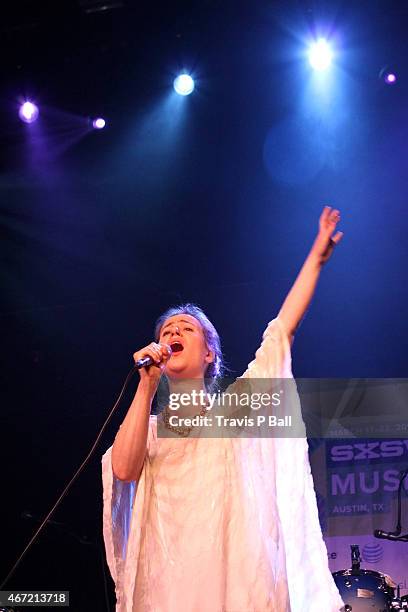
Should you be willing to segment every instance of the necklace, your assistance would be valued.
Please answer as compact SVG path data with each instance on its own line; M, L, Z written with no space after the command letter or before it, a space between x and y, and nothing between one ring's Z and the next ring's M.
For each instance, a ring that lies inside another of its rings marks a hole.
M161 415L165 427L170 430L179 435L185 437L189 436L194 426L181 426L179 427L171 425L169 421L170 417L167 405L162 412ZM201 417L205 415L207 411L207 404L204 404L199 414L193 416L199 416Z

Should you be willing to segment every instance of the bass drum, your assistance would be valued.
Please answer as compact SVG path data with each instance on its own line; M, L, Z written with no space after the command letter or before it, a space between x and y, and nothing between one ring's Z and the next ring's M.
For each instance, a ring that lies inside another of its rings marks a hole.
M394 595L395 584L389 576L375 571L361 569L353 573L351 569L338 571L333 573L334 580L342 598L345 604L345 610L350 610L353 612L388 612Z

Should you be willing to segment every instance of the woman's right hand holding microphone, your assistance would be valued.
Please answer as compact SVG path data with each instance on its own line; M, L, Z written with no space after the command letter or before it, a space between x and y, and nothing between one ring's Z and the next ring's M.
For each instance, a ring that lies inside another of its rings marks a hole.
M155 393L160 379L167 362L171 356L171 348L166 344L161 344L153 342L133 354L133 358L136 364L138 360L148 356L152 358L154 362L154 364L139 369L140 378L142 383L148 384L152 392Z

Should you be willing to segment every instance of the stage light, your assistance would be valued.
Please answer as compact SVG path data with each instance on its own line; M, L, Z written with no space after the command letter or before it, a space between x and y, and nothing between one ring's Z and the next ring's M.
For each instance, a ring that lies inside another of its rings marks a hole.
M385 84L390 85L395 84L397 81L397 76L395 71L391 69L387 66L385 66L380 72L379 77Z
M194 81L190 75L186 74L182 74L175 78L173 85L176 92L180 95L186 96L192 93L194 89L195 85L194 86Z
M319 71L323 71L327 69L331 64L333 57L333 53L328 43L325 39L321 38L314 43L310 46L308 57L310 64L314 70Z
M106 121L101 117L97 117L99 118L94 119L92 123L94 129L103 129L106 125Z
M34 122L38 118L39 110L37 106L33 103L27 100L20 107L19 112L19 116L22 121L29 124Z
M123 0L78 0L79 6L83 9L85 13L89 14L94 13L105 13L110 10L117 9L125 7L124 6Z

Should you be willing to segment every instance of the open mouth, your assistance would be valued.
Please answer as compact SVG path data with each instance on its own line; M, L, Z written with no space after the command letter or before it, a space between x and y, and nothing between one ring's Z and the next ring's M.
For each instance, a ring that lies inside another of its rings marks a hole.
M183 345L179 342L174 342L170 345L172 352L173 355L178 354L184 350L184 349Z

